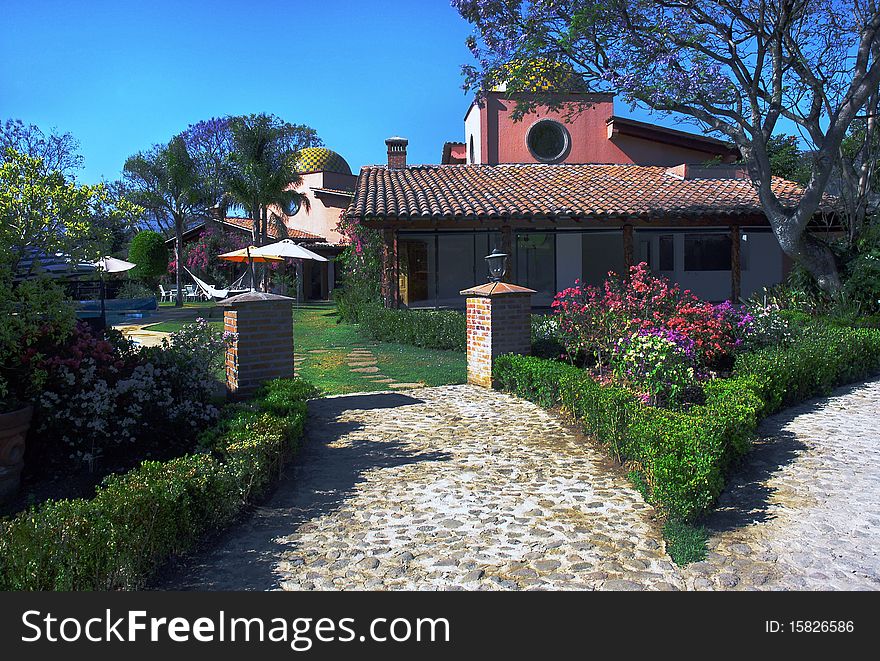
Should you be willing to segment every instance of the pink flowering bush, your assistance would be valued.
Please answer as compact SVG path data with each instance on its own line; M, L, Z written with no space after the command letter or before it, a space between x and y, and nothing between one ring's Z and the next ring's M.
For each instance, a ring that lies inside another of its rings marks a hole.
M185 246L183 250L183 261L186 267L198 275L204 275L210 282L227 284L232 281L235 268L232 263L218 259L218 255L246 247L250 242L248 236L240 233L227 232L211 227L202 231L196 241ZM168 273L172 275L176 273L177 267L176 259L169 260Z
M560 320L561 337L571 358L579 354L593 355L601 373L609 365L621 340L641 331L674 333L681 341L686 341L697 367L713 368L730 358L741 342L742 334L751 322L750 315L741 312L728 302L717 305L704 301L663 277L652 274L644 262L630 268L629 276L624 278L612 273L602 287L585 286L577 282L575 286L558 293L552 305Z
M342 282L342 288L334 291L334 297L337 302L337 310L342 320L349 322L359 322L372 309L381 304L380 285L382 281L382 240L380 231L364 227L360 222L341 213L336 230L345 237L347 246L337 260L338 272Z
M193 324L185 326L160 346L138 348L117 334L107 339L95 335L81 323L66 343L39 356L34 367L46 374L37 404L35 428L39 453L43 460L77 466L84 464L92 469L96 460L107 454L143 456L144 451L164 452L190 442L199 431L216 420L219 410L211 403L217 381L214 375L222 359L225 340L201 318Z

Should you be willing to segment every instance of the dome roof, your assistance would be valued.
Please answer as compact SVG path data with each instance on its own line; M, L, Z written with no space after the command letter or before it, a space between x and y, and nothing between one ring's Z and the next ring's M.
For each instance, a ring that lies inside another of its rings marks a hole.
M321 147L309 147L301 150L297 159L297 168L299 172L305 172L328 171L351 175L352 173L350 167L343 157L337 153L329 149Z

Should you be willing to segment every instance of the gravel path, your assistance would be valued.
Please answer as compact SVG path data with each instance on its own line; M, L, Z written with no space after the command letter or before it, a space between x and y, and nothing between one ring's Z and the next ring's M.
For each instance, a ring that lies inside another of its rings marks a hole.
M880 456L876 431L880 417L880 380L787 411L763 422L759 444L734 479L708 524L713 533L708 560L677 569L665 553L654 510L631 487L621 470L549 412L507 395L468 385L335 397L310 402L309 442L269 502L207 550L169 573L158 587L182 589L879 589Z

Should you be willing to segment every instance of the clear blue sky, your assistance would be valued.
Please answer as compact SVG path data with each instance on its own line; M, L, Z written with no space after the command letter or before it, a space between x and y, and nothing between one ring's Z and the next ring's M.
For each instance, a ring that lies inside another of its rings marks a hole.
M463 140L463 117L469 101L461 89L460 65L473 61L464 43L470 27L445 0L304 1L300 0L139 0L2 0L3 38L0 42L0 119L15 118L49 129L72 133L79 140L86 165L77 178L85 184L118 177L127 156L169 139L191 123L214 116L266 112L314 127L327 146L341 152L356 173L360 166L385 161L385 137L400 134L410 139L409 163L438 163L444 141ZM618 104L617 113L628 114L624 105Z

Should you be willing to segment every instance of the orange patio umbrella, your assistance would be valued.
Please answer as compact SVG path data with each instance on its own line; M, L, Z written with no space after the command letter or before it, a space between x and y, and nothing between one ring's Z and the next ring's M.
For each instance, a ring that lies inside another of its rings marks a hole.
M253 267L254 262L264 263L275 262L283 262L285 258L276 256L259 254L259 249L254 246L249 246L245 248L218 255L219 258L227 261L238 262L247 262L249 270L251 274L251 289L254 290L255 277Z

